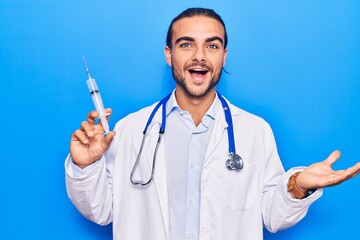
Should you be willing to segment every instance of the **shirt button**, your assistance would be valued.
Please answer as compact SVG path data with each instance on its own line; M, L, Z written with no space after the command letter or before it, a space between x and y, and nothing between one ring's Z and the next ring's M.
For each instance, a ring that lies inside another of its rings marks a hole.
M195 163L193 161L191 164L191 165L192 170L195 166Z
M180 115L183 115L184 113L185 112L181 110L180 112L179 110Z
M191 233L189 234L188 235L188 239L192 239L193 238L193 234Z

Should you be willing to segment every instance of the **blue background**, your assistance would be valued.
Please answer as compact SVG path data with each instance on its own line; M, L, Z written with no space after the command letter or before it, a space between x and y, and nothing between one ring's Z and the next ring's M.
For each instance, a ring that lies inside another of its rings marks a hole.
M161 98L174 87L171 72L164 59L163 51L167 27L171 20L184 9L194 6L214 8L223 18L227 26L229 38L229 51L226 68L229 74L224 74L218 89L233 103L266 119L272 126L277 140L279 152L285 168L308 164L325 159L334 149L340 149L344 156L334 165L335 169L347 168L359 161L360 109L360 4L359 0L247 1L225 1L205 0L181 1L159 0L155 1L75 0L52 1L46 0L1 0L0 5L0 61L1 117L0 239L112 239L111 226L100 227L83 218L67 198L64 181L64 159L68 153L70 136L93 107L85 81L87 77L82 60L82 54L86 57L92 75L97 79L106 107L113 107L113 116L110 122L111 127L122 117ZM358 239L359 218L359 190L360 176L339 186L326 189L322 198L312 205L306 218L293 228L272 234L265 231L265 239Z

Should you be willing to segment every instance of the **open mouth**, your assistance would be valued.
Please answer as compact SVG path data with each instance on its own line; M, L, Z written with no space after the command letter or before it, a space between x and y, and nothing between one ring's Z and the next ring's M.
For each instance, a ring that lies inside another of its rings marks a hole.
M195 79L202 79L209 71L209 70L202 68L192 68L188 70L191 76Z

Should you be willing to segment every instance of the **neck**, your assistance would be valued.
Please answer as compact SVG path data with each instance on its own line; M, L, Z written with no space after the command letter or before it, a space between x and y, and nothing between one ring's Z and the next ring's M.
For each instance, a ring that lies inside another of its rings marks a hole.
M178 88L177 88L175 92L175 96L178 104L180 108L190 113L193 120L196 126L198 126L202 121L202 119L205 114L208 110L212 104L216 95L215 94L215 89L212 90L204 96L200 97L192 97L187 94L183 91Z

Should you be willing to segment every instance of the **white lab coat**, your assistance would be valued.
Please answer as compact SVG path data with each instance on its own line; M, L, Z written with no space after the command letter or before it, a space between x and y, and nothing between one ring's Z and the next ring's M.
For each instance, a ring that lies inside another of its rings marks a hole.
M304 217L311 203L321 196L322 190L317 191L306 199L300 200L291 198L286 189L288 180L292 173L301 169L296 168L285 173L279 158L271 129L265 121L230 104L232 115L237 153L244 159L244 168L240 171L229 171L225 166L228 150L227 124L222 110L217 111L212 135L207 148L201 177L200 240L218 240L222 239L231 240L263 240L263 226L273 232L292 226ZM90 172L80 177L74 177L70 165L70 158L66 162L66 184L69 197L76 207L86 218L103 225L113 222L113 235L115 240L169 240L169 213L167 188L177 186L168 186L165 165L165 155L164 142L160 144L156 162L154 181L148 187L136 187L131 184L129 177L141 144L143 129L154 105L130 115L119 121L114 128L117 134L105 155ZM152 128L145 142L141 161L133 178L138 179L145 179L149 178L153 154L158 136L158 131L161 120L161 110L154 117ZM162 141L177 141L175 139L167 139L165 134Z

